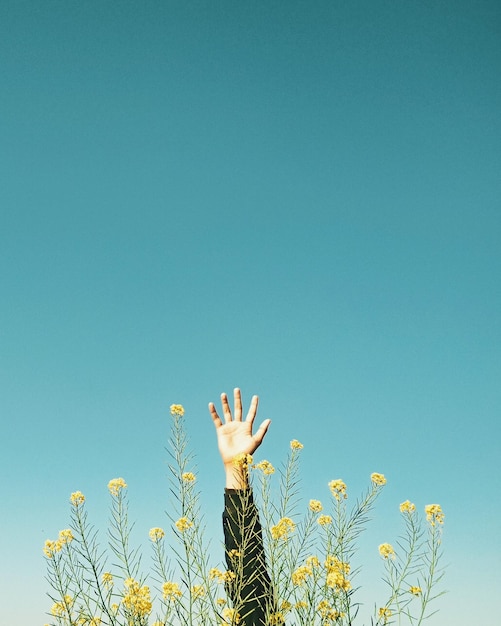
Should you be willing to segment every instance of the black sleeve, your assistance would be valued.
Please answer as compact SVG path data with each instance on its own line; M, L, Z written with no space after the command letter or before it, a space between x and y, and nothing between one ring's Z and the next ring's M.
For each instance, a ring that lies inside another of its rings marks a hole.
M270 580L266 567L262 534L258 512L253 500L251 489L237 490L225 489L225 509L223 515L223 523L225 542L227 567L234 575L233 579L227 583L227 590L231 598L234 607L240 615L240 624L247 626L267 626L267 617L272 611L273 597Z

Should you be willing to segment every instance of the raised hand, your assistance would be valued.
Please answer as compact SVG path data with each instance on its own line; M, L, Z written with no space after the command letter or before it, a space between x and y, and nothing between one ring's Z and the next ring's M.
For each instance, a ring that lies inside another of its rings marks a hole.
M232 414L226 393L221 394L224 423L218 414L213 403L209 403L209 408L216 430L219 451L226 470L228 488L241 488L246 485L246 477L243 471L238 472L233 465L233 459L240 454L253 454L262 442L271 423L270 419L264 420L254 435L252 432L258 406L258 396L253 396L250 407L245 420L242 420L242 403L240 389L236 388L234 392L234 410Z

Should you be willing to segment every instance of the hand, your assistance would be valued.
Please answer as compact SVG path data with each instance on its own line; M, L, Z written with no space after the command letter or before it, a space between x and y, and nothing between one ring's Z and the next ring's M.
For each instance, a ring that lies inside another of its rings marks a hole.
M242 405L240 388L234 389L234 413L233 417L226 393L221 394L224 424L219 416L213 403L209 403L209 408L216 430L219 451L227 473L227 488L241 488L246 486L246 477L241 470L240 474L233 465L233 459L239 454L253 454L262 442L271 423L270 419L264 420L254 435L252 434L253 424L257 413L258 403L258 396L253 396L249 410L244 421L242 421Z

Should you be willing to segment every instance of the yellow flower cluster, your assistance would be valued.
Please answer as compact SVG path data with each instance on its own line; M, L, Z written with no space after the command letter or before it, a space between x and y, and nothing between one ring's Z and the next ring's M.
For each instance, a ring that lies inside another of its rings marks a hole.
M317 520L318 524L322 526L324 526L332 524L332 517L329 515L321 515Z
M83 493L79 491L75 491L77 492L73 492L70 496L70 503L75 507L77 507L81 505L85 502L85 497Z
M330 623L330 622L339 620L345 616L345 614L333 609L327 600L323 600L317 605L317 610L320 614L323 619L328 621L325 623Z
M194 473L190 472L184 472L182 475L182 480L186 482L191 483L196 481L196 477Z
M126 588L123 599L124 606L132 613L139 616L145 616L150 614L152 610L152 604L149 586L140 586L140 583L130 577L123 582Z
M312 498L309 502L309 509L314 512L317 513L322 511L323 507L321 501L313 499Z
M236 455L233 459L233 466L240 469L246 469L253 464L253 458L251 454L241 453Z
M426 505L425 508L426 517L431 526L435 526L436 523L443 524L445 516L439 504L433 504L429 505Z
M233 581L236 577L236 575L233 571L229 570L223 572L217 568L211 568L209 572L209 580L217 579L217 583L225 583Z
M321 565L317 556L310 556L306 558L305 563L310 567L318 567Z
M185 412L184 407L180 404L172 404L170 407L170 412L172 416L177 416L181 417L183 416Z
M63 601L55 602L51 609L51 614L56 617L63 617L69 610L74 603L74 599L68 595L64 595Z
M105 587L112 587L114 583L112 574L109 572L104 572L102 576L102 580Z
M273 539L287 539L290 533L292 533L295 529L295 524L291 519L287 517L282 517L277 524L271 527L271 532Z
M328 555L324 564L327 572L326 583L328 587L340 589L347 591L351 588L351 583L346 577L350 572L350 564L342 561L333 555Z
M312 575L312 569L309 565L304 565L297 568L292 574L291 578L294 585L298 586L303 584L308 576Z
M289 602L285 600L283 600L280 606L280 610L285 613L289 612L291 610L292 606L293 605Z
M205 589L203 585L193 585L190 590L192 595L193 599L197 599L203 597L205 594Z
M177 529L181 532L184 533L185 530L187 530L193 526L193 522L192 522L186 517L181 517L177 520L176 525Z
M408 500L405 500L407 501L401 503L399 508L401 513L406 513L411 514L415 512L416 508L416 506Z
M188 529L193 526L193 522L189 520L185 517L182 517L176 521L175 524L178 529L180 532L184 532Z
M116 478L109 481L108 486L109 492L110 492L112 496L117 497L122 489L127 487L127 485L124 479L122 478Z
M295 439L290 442L290 446L292 450L300 450L304 448L303 444L302 444L297 440Z
M263 460L253 466L254 469L258 469L262 471L264 475L270 475L274 473L275 472L275 468L273 466L270 462L266 460Z
M333 496L339 501L343 498L346 499L347 497L347 488L345 483L340 479L337 479L329 481L328 485Z
M162 590L164 599L169 600L175 600L181 597L182 593L177 582L168 581L162 584Z
M64 529L59 532L59 536L57 540L46 540L44 545L43 552L47 558L53 558L56 553L61 551L64 545L69 544L74 538L71 529Z
M89 626L100 626L102 622L101 618L97 617L93 617L89 622Z
M272 626L279 626L285 623L284 613L282 612L274 612L276 613L271 613L269 617L269 625Z
M384 544L379 545L379 552L381 556L385 559L391 558L395 558L395 553L394 549L391 544L387 543L382 543Z
M158 527L155 527L150 529L149 534L150 541L157 542L162 539L165 535L165 533L163 529Z
M371 481L376 485L381 486L385 485L387 481L384 475L379 473L372 473L371 476Z
M379 608L379 619L383 618L384 619L384 623L386 623L388 619L392 616L392 614L391 610L386 607L382 607L384 608Z
M236 610L228 607L223 609L222 615L225 620L224 625L225 626L232 624L238 624L240 621L240 616Z
M411 586L409 590L409 592L413 595L418 596L422 593L422 589L418 586Z

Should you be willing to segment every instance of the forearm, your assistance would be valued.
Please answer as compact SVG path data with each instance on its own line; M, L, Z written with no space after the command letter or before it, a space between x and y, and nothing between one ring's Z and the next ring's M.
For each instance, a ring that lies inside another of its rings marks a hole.
M270 580L266 568L262 534L258 513L254 503L251 489L239 489L227 488L225 492L225 510L223 516L226 552L226 561L229 570L235 574L235 578L228 586L228 592L232 599L234 605L240 613L245 626L264 626L267 613L270 611L272 599Z

